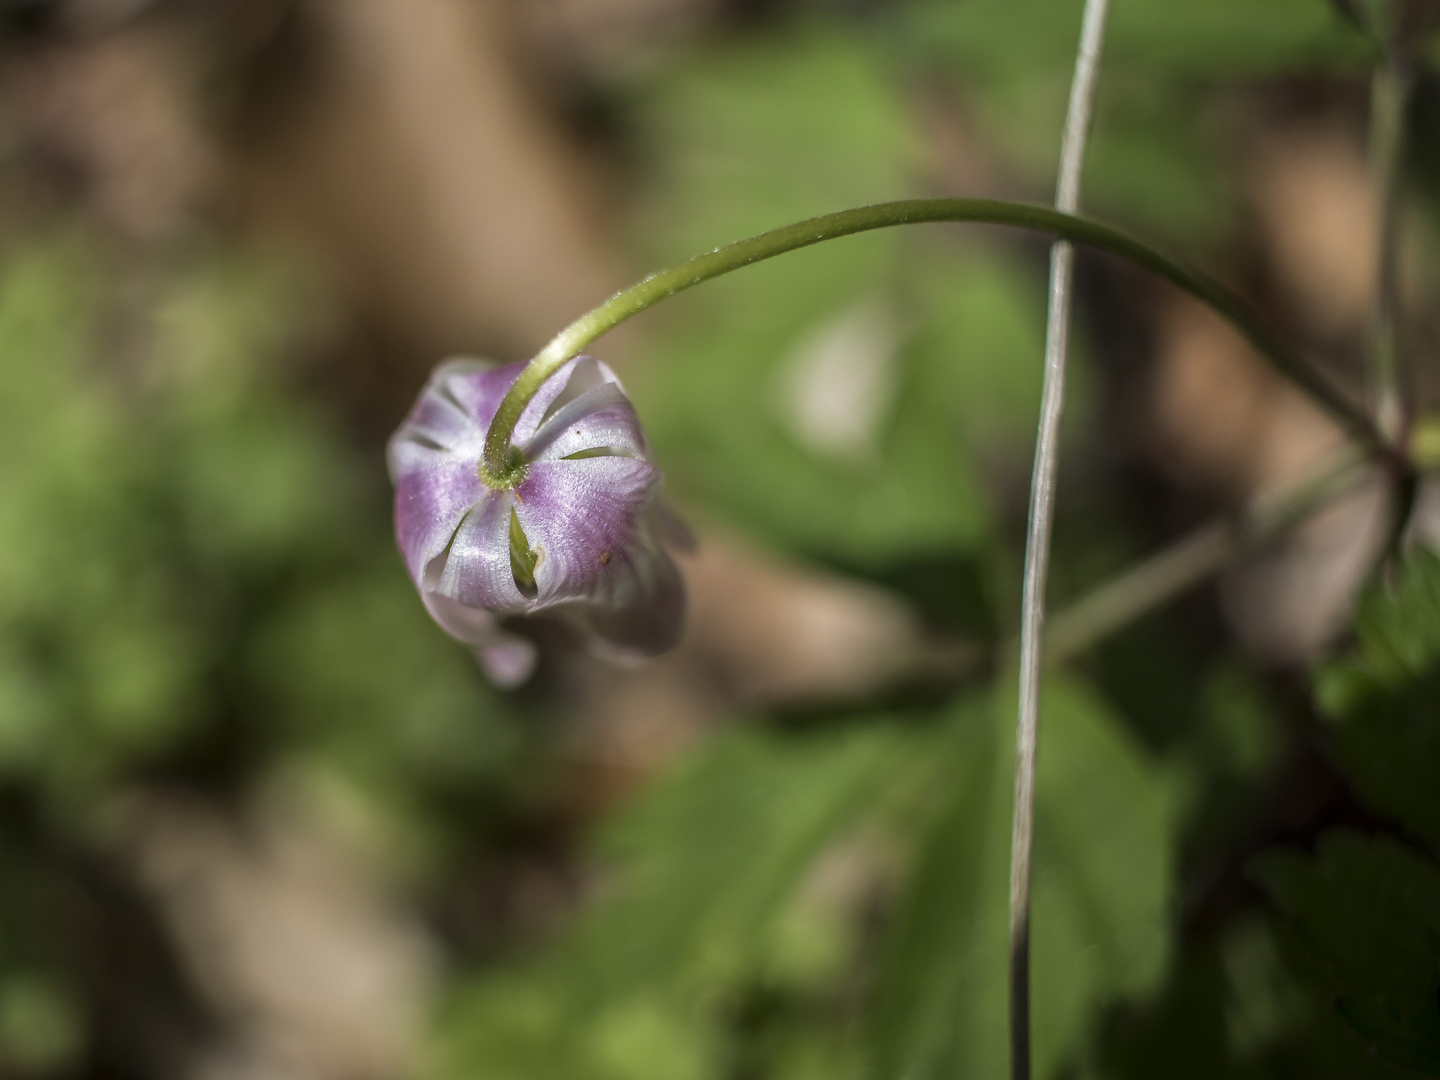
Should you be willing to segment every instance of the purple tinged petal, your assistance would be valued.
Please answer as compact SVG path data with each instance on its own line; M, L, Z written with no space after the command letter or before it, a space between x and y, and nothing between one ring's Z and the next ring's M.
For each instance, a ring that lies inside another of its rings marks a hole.
M669 549L688 553L693 552L698 548L697 538L677 512L663 500L656 500L651 509L650 520L654 532Z
M397 478L394 456L395 447L407 443L473 458L478 465L486 434L502 399L526 365L522 362L495 368L472 358L456 358L443 363L433 373L407 419L391 441L391 479ZM569 418L579 414L571 407L576 398L607 387L616 387L623 402L624 392L612 370L593 357L579 357L568 362L540 387L517 422L511 442L523 447L534 438L539 427L551 427L552 413L566 408ZM644 447L636 420L632 432L620 433L630 443ZM613 394L601 399L608 404L615 399Z
M553 414L584 394L607 385L619 387L623 396L623 388L614 372L600 360L590 356L580 356L569 361L564 365L542 385L517 422L512 441L522 447L531 442L539 428L548 421Z
M515 509L530 546L539 557L534 573L538 592L535 608L539 609L569 600L590 598L628 557L630 547L644 540L644 511L660 480L660 473L646 462L626 457L600 457L583 459L531 463L526 479L517 487Z
M530 461L555 461L583 451L611 450L636 458L646 458L645 440L633 407L617 384L610 383L589 391L555 411L540 427L524 449Z
M533 672L538 662L538 648L533 642L518 636L512 636L503 643L477 649L476 655L489 678L496 685L503 689L513 688L525 682Z
M627 551L623 561L612 562L613 572L603 579L589 601L566 609L567 615L587 635L590 651L609 659L631 662L654 656L676 646L682 634L685 608L684 583L673 561L660 545L648 537Z
M565 364L540 386L521 414L512 433L512 444L522 446L528 442L542 422L550 408L565 392L578 364L578 359L573 359Z
M477 458L483 441L483 433L464 410L449 396L430 393L427 387L427 392L420 398L402 426L392 438L387 449L387 462L392 481L398 478L400 465L395 456L409 448L450 455L460 455Z
M478 437L483 439L483 431L477 424L468 402L474 395L466 388L487 371L480 361L469 359L452 359L440 365L431 375L411 411L391 441L391 445L408 441L433 448L457 452L466 451Z
M530 676L538 659L538 651L534 643L525 638L504 631L491 613L480 608L468 607L453 598L422 588L422 598L429 613L446 633L461 642L472 646L474 653L494 683L504 688L517 686Z
M425 567L445 550L465 516L490 490L480 481L473 462L453 459L442 453L409 444L391 445L392 468L396 473L395 521L397 540L411 577L419 585Z
M409 416L390 442L387 451L387 465L396 489L396 537L412 578L419 584L423 569L446 548L466 514L488 491L477 476L484 431L472 414L472 409L492 397L497 404L504 387L489 386L494 374L475 361L462 359L446 362L432 374Z
M488 368L472 360L451 361L438 369L388 448L387 460L396 486L396 528L401 550L429 612L450 635L471 646L493 681L515 686L531 674L538 656L533 643L501 628L500 616L546 612L580 629L592 650L614 658L635 659L662 651L678 640L684 608L683 582L658 538L674 533L656 499L662 476L648 463L641 425L612 370L594 358L580 357L568 363L541 387L517 423L513 438L530 460L528 473L515 492L493 492L478 478L485 433L500 403L524 365ZM517 517L537 558L534 571L537 594L528 599L517 585L511 563L511 513ZM571 458L586 451L603 451L603 456Z
M425 391L427 396L433 392L453 400L471 420L478 432L481 442L504 396L525 366L523 362L498 367L471 359L447 361L436 371Z
M431 586L421 588L422 600L428 612L446 633L460 642L474 646L487 646L501 643L508 636L500 628L497 618L491 613L483 609L465 606L452 597L441 594Z
M487 491L486 495L460 525L452 542L435 591L469 607L482 607L492 612L506 613L523 611L531 606L531 602L518 589L511 569L509 526L512 497L509 493Z
M593 650L614 658L637 659L664 651L677 642L683 625L684 589L677 569L650 532L650 511L661 480L659 472L641 460L622 456L535 462L517 492L516 512L532 549L542 555L534 572L539 593L535 610L551 607L582 630Z

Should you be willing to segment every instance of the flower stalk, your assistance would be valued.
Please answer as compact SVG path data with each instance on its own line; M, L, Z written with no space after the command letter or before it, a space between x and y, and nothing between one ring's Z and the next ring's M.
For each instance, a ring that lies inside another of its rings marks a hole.
M1242 300L1221 283L1170 258L1131 235L1102 223L1046 207L991 199L941 198L888 202L841 211L777 229L720 248L650 276L620 292L563 329L529 362L503 399L486 434L483 462L487 483L502 488L516 484L525 464L514 456L511 444L516 422L542 385L560 368L608 330L670 296L718 276L803 247L849 235L901 225L944 222L997 224L1031 230L1115 254L1161 277L1211 307L1240 331L1276 370L1301 387L1361 442L1378 448L1385 443L1366 411L1354 404L1323 375L1270 334Z

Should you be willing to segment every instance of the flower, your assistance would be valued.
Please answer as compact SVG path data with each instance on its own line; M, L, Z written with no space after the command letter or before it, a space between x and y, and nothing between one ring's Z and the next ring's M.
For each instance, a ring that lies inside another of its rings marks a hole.
M488 427L502 399L525 365L493 367L471 359L451 360L437 367L406 420L390 440L386 461L396 490L395 519L398 546L429 613L450 635L471 646L493 680L509 687L527 679L538 657L533 642L504 628L503 619L541 614L558 617L578 631L592 651L623 661L653 656L676 644L686 603L678 570L658 540L674 533L658 501L663 474L651 463L637 416L615 374L598 359L582 356L569 362L541 386L516 423L512 442L527 462L523 478L510 491L491 488L481 478L482 449Z

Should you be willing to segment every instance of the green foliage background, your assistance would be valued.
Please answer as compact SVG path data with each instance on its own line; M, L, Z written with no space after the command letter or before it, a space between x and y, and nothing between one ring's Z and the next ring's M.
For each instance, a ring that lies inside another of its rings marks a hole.
M391 548L383 468L289 377L283 361L305 330L303 290L259 259L201 250L134 287L100 241L65 228L39 232L5 253L0 293L0 1057L7 1075L66 1076L84 1067L91 1014L70 917L77 886L67 853L90 845L125 792L156 779L234 793L278 782L326 792L353 807L418 898L444 894L467 856L523 813L547 782L547 702L498 696L425 616ZM1232 650L1163 615L1109 643L1045 689L1034 926L1037 1071L1040 1076L1364 1077L1440 1073L1440 563L1419 554L1395 581L1372 588L1347 647L1308 683L1259 673ZM554 939L492 957L453 956L434 1017L425 1072L439 1078L646 1080L997 1077L1005 1072L1005 942L1013 677L1003 670L942 700L838 710L815 721L745 714L689 752L585 841L610 886ZM1043 250L999 236L938 229L858 237L744 271L664 308L632 389L675 493L774 549L902 588L936 624L999 642L1012 623L1019 578L1014 480L1027 469L1043 339ZM1052 176L1080 6L1067 0L911 0L857 18L809 11L631 75L612 88L642 153L631 233L638 263L663 264L748 233L846 205L925 193L941 182L912 105L926 78L962 85L996 168L1042 199ZM1369 61L1363 42L1322 0L1117 0L1086 197L1096 211L1207 261L1237 244L1231 134L1255 84L1289 77L1352 78ZM849 457L808 447L787 424L780 379L800 343L851 312L878 308L894 326L896 370L871 446ZM1313 737L1370 819L1294 843L1246 841L1246 819L1284 759ZM1069 474L1060 587L1076 590L1142 547L1113 485ZM1244 900L1206 923L1190 907L1217 852L1246 851ZM1067 440L1082 448L1098 439L1100 382L1082 324ZM855 865L864 889L840 886Z

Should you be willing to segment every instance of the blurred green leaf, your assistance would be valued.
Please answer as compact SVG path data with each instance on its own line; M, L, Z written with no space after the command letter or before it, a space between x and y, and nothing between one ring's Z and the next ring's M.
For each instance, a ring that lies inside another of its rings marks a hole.
M801 371L812 343L864 307L872 293L837 289L825 306L797 299L792 280L813 288L836 273L806 252L788 267L762 266L732 297L735 313L721 323L695 318L665 341L670 362L654 367L636 387L653 440L673 474L673 487L790 549L850 565L886 565L902 559L983 548L993 529L987 476L1021 457L1038 403L1039 360L1043 345L1035 316L1042 310L1039 286L998 257L957 257L941 252L927 260L920 285L898 309L894 348L872 360L883 367L885 387L877 401L873 443L841 456L797 436L796 412L807 406L803 396L833 393L844 374ZM1078 373L1074 419L1082 421L1086 413L1084 372ZM768 312L774 324L757 326Z
M409 582L387 553L373 565L333 577L316 576L292 592L251 640L245 670L284 753L277 764L286 778L331 802L339 799L346 814L392 867L422 874L474 839L456 827L462 806L482 804L519 767L522 747L513 708L487 686L472 657L447 638L430 620Z
M1086 203L1093 211L1171 239L1211 249L1236 221L1224 134L1234 126L1226 121L1227 82L1328 69L1355 70L1368 59L1368 44L1323 0L1219 0L1179 5L1163 0L1116 0L1109 20L1093 141L1086 169ZM1038 197L1051 192L1082 6L1065 0L920 0L907 5L901 40L912 65L918 56L943 65L965 87L967 101L979 116L985 142L1014 164Z
M1024 452L1038 401L1043 311L1042 284L1001 254L980 247L957 229L859 236L746 269L666 306L654 361L630 381L652 437L671 474L671 488L789 549L849 565L878 566L983 547L993 528L985 472ZM775 224L849 204L900 197L913 192L918 136L899 82L859 33L809 26L774 41L722 47L656 85L644 116L660 162L642 233L665 238L660 257L673 260ZM859 434L834 446L825 435L842 430Z
M1361 601L1355 623L1356 646L1351 654L1324 667L1317 678L1316 693L1322 708L1336 720L1330 735L1330 750L1364 803L1391 817L1440 850L1440 559L1424 548L1416 548L1393 585L1372 588Z
M1341 1013L1383 1059L1431 1076L1440 1075L1440 867L1394 839L1340 830L1321 836L1314 857L1296 852L1273 852L1257 859L1252 872L1282 916L1291 948L1335 1000Z
M1122 1080L1149 1080L1157 1076L1186 1080L1277 1080L1281 1078L1343 1080L1400 1080L1415 1074L1381 1062L1333 1009L1329 998L1292 973L1268 918L1247 908L1205 936L1193 935L1184 944L1162 993L1150 1000L1115 1011L1103 1029L1100 1074Z
M77 1004L69 993L46 977L31 973L9 972L0 975L0 1065L30 1075L53 1073L74 1065L84 1046L84 1031Z
M1273 706L1256 677L1236 663L1228 663L1217 668L1206 681L1201 705L1207 740L1225 765L1241 776L1251 778L1257 777L1274 765L1284 749L1285 733Z
M717 1055L713 1035L695 1012L660 992L632 993L600 1003L583 1013L575 1012L567 968L557 965L495 974L464 988L448 1005L442 1017L443 1029L429 1074L439 1080L458 1080L479 1075L496 1080L632 1080L703 1080L716 1075L711 1064Z
M743 727L718 738L686 766L656 786L607 829L601 845L621 876L619 890L587 930L602 982L673 980L718 986L751 972L766 973L773 955L777 915L817 853L873 799L880 784L892 777L907 744L886 728L857 729L838 736L785 736Z
M1428 674L1440 661L1440 555L1418 546L1409 556L1394 583L1370 587L1358 605L1354 621L1356 644L1353 652L1319 671L1317 693L1321 706L1332 715L1341 715L1364 698L1379 696L1411 679Z
M1356 706L1330 733L1330 752L1351 782L1359 799L1375 810L1392 818L1440 851L1440 669L1387 695L1382 699L1370 699Z
M0 501L0 774L34 785L43 805L85 807L134 769L174 761L320 777L412 828L408 849L436 852L454 823L423 807L439 798L478 806L516 752L515 730L464 650L447 640L418 605L395 551L384 498L368 499L379 463L360 460L324 417L285 384L279 360L299 325L295 288L279 272L238 259L200 258L158 281L129 318L137 329L122 359L100 330L117 286L103 261L76 239L39 240L11 254L0 284L0 477L8 498Z
M1004 1072L1004 1039L985 1035L990 1026L1003 1031L1004 997L992 991L1004 982L1006 912L1003 903L997 907L991 894L996 875L1008 865L1008 850L1000 836L1008 805L997 719L990 701L979 698L960 707L953 722L952 744L945 748L946 778L954 795L930 831L889 932L874 1005L874 1075L923 1077L966 1072L981 1075Z
M369 574L350 574L337 581L322 581L297 592L255 639L252 669L257 681L275 700L281 719L297 742L326 744L333 752L349 746L386 769L410 767L463 783L509 759L515 748L509 729L495 722L506 714L487 688L469 655L455 647L431 624L404 575L394 574L388 560Z
M740 726L716 736L660 778L606 827L597 844L610 880L603 898L558 945L529 965L480 976L447 1010L442 1075L535 1076L624 1078L721 1077L737 1055L761 1055L768 1075L834 1077L854 1073L841 1052L843 1028L827 1010L858 945L857 913L822 880L813 885L818 860L875 808L877 796L916 768L916 753L927 741L886 724L836 730L790 733ZM796 1019L758 1047L769 1012L804 1005Z
M914 188L910 178L923 153L923 143L903 96L881 57L859 33L838 26L800 28L772 39L754 38L687 56L649 86L638 111L644 139L655 160L641 230L659 260L678 261L730 240L839 208L900 197Z
M1076 683L1055 682L1045 688L1037 786L1037 837L1033 905L1032 976L1037 1076L1052 1076L1063 1064L1084 1059L1092 1021L1102 1004L1155 989L1168 959L1174 804L1165 776L1139 750L1106 706ZM953 796L930 832L890 934L875 1005L873 1075L927 1077L1002 1075L1006 1067L1007 917L1013 709L1001 699L974 699L958 711L943 777Z

